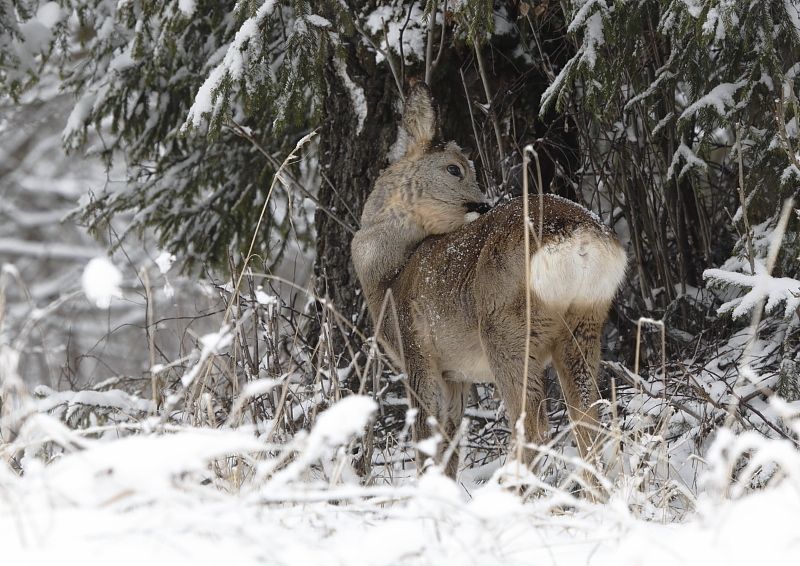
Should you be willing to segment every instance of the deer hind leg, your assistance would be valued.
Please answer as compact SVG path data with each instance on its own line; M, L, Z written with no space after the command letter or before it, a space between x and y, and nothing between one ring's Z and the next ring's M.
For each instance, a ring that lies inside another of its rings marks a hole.
M481 330L482 341L499 394L504 403L514 438L519 417L524 413L524 443L545 444L549 437L549 423L546 404L542 365L536 353L539 348L537 337L533 335L530 342L527 379L524 374L525 362L525 328L520 326L517 321L511 320L505 321L499 320L483 326ZM523 462L530 464L537 452L525 447L522 451Z
M596 458L598 449L599 425L596 403L600 397L597 382L600 358L600 335L606 312L587 310L570 310L563 319L567 328L555 342L553 356L553 362L565 400L572 428L581 457L590 463Z
M459 458L458 445L452 445L463 417L468 398L469 384L444 380L438 368L431 367L422 359L415 362L409 361L409 378L411 387L410 404L417 412L412 429L412 437L415 447L415 457L419 470L429 455L418 449L420 442L439 434L441 438L436 448L435 462L444 466L445 474L455 480Z

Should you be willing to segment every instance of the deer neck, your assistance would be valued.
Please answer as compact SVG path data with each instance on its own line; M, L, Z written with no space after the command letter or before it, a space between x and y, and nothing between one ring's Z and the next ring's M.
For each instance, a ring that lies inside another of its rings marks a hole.
M390 218L383 222L375 223L357 233L353 241L353 255L355 267L369 306L377 316L386 292L402 269L412 253L425 237L425 232L417 224L398 218Z

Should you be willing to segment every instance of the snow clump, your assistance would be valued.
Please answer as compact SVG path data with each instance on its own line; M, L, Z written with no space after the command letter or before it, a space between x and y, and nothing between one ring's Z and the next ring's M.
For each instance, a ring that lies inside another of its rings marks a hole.
M119 269L109 260L103 257L98 257L89 261L84 270L82 277L82 284L83 290L87 299L101 309L109 309L112 298L122 298L122 293L120 287L122 280L122 275Z

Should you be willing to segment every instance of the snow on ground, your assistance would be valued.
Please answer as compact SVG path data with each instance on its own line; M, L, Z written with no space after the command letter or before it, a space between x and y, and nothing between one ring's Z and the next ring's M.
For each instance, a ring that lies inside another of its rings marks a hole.
M336 448L365 423L374 407L370 399L352 397L329 410L330 416L293 446L302 456L273 475L267 445L247 428L219 430L192 428L115 438L104 428L106 440L89 439L67 428L51 416L35 413L26 420L14 445L0 448L5 457L13 447L27 450L21 462L26 472L20 476L5 465L0 466L0 535L5 563L35 565L79 559L82 564L282 564L367 565L422 564L621 565L795 564L800 550L800 484L791 474L777 486L732 500L716 496L714 486L697 498L697 510L678 523L640 519L617 490L608 503L594 504L561 492L524 501L494 479L481 486L460 487L433 470L418 479L398 480L391 484L363 487L343 473L338 481L323 482L305 465L318 458L344 461ZM71 449L46 467L37 460L37 447L52 439ZM256 472L247 478L236 478L233 453L250 459ZM141 424L157 430L157 421Z

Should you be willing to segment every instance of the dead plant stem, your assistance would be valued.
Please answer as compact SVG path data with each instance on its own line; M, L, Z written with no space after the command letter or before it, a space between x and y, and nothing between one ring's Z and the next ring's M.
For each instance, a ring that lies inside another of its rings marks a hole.
M505 152L499 123L495 111L494 98L490 89L488 77L480 47L477 42L477 38L473 38L474 50L478 64L479 72L487 101L489 115L494 131L498 147L498 151L504 188L507 188L507 173Z

